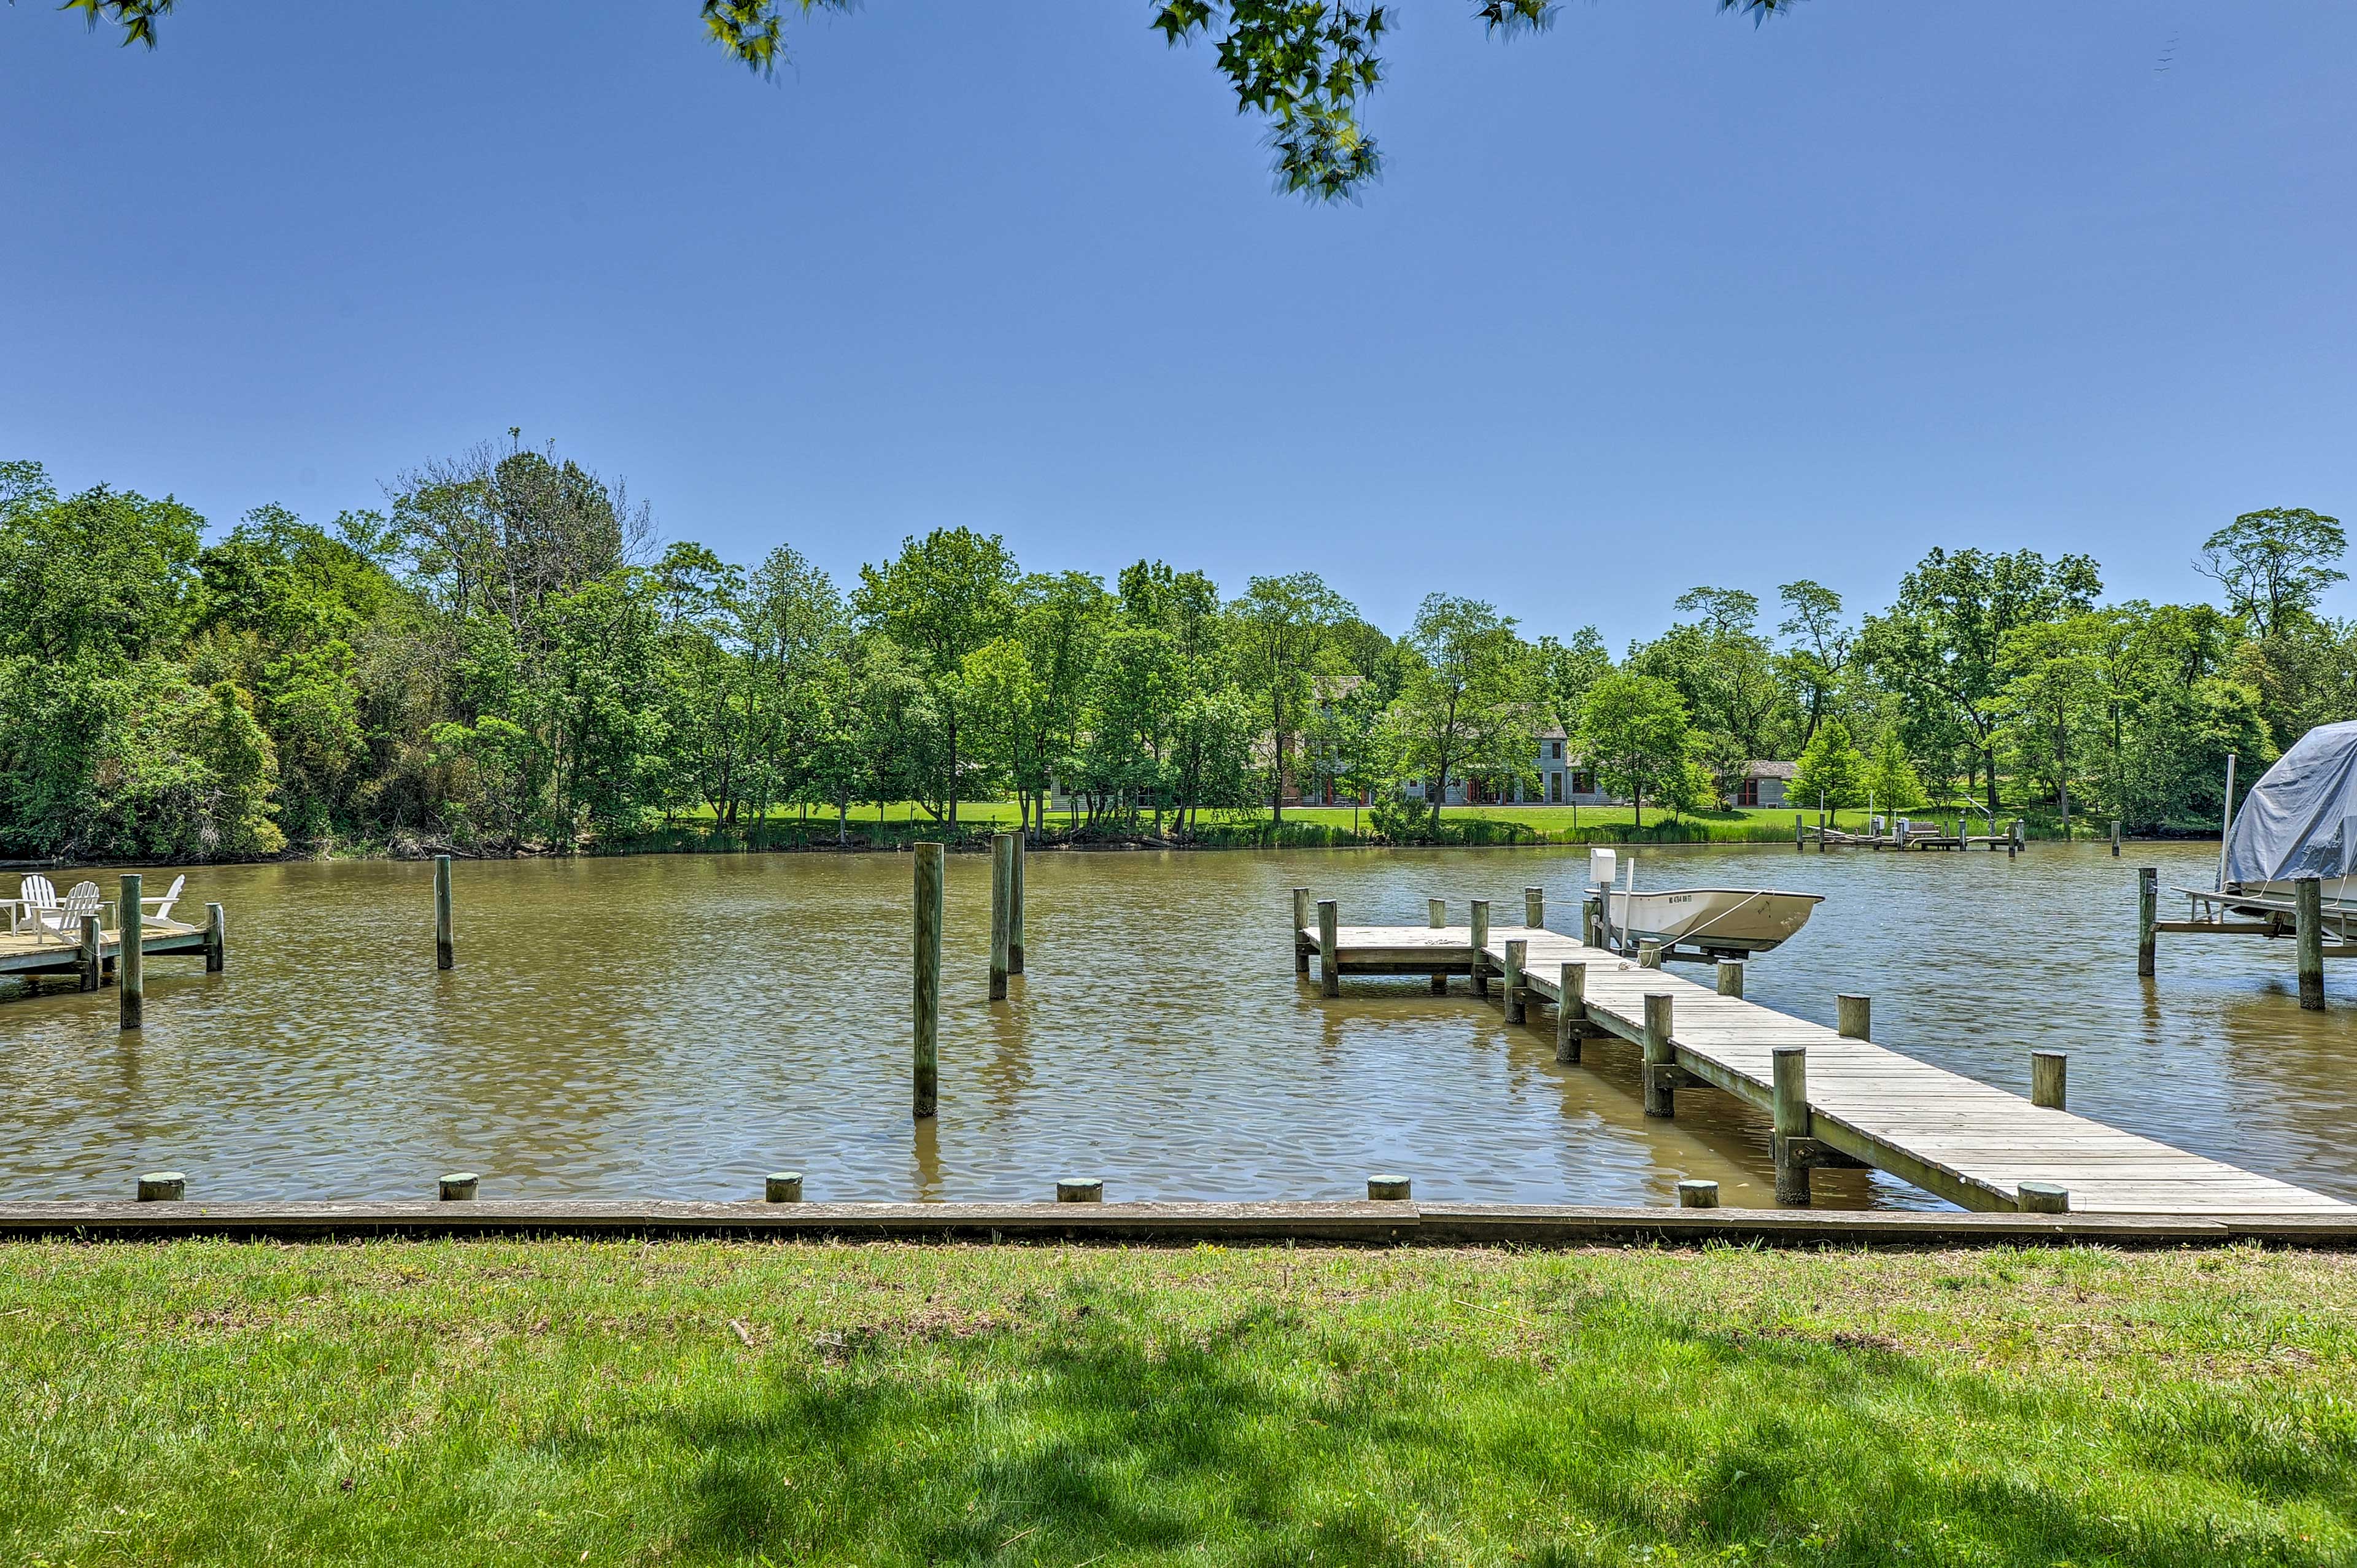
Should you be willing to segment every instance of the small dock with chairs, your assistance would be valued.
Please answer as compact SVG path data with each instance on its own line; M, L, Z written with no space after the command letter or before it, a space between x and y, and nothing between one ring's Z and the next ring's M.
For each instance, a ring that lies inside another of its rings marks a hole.
M130 1029L143 1026L145 959L150 956L188 956L201 959L206 972L221 972L226 967L226 918L223 905L209 903L201 925L175 919L171 914L186 878L176 878L168 893L152 897L144 894L141 874L122 875L116 898L100 899L95 884L83 882L59 898L44 877L28 876L18 898L0 900L9 912L9 929L0 932L0 976L19 977L37 985L44 975L73 975L81 992L97 992L113 980L120 990L123 1027ZM125 942L125 910L139 933L137 941Z
M1706 1089L1733 1095L1770 1120L1778 1202L1807 1205L1811 1169L1841 1165L1875 1167L1965 1208L1979 1211L2357 1216L2352 1205L2069 1112L2064 1054L2034 1051L2027 1099L1873 1043L1869 998L1842 995L1832 1029L1745 1000L1743 963L1723 960L1706 985L1664 972L1652 944L1635 959L1544 928L1543 893L1526 889L1520 924L1493 925L1487 901L1474 901L1466 925L1447 925L1441 900L1431 900L1426 927L1342 926L1337 903L1294 890L1296 972L1306 976L1315 963L1322 994L1338 995L1342 976L1427 974L1437 993L1461 973L1477 995L1495 998L1510 1024L1542 1026L1543 1011L1552 1011L1557 1061L1579 1063L1588 1040L1623 1042L1639 1051L1645 1113L1674 1117L1678 1091ZM1582 922L1594 935L1594 901Z

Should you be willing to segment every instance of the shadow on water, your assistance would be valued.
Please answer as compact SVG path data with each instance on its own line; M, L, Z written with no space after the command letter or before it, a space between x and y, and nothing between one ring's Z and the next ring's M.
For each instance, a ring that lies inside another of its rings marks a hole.
M425 1195L443 1169L482 1171L484 1197L752 1197L768 1170L802 1168L812 1198L1037 1198L1076 1169L1103 1176L1109 1198L1351 1197L1372 1170L1402 1170L1429 1199L1665 1203L1682 1176L1717 1179L1729 1204L1766 1204L1771 1189L1765 1122L1719 1094L1684 1091L1674 1122L1641 1116L1632 1050L1605 1042L1577 1067L1554 1062L1549 1015L1514 1029L1458 981L1444 1001L1417 978L1352 981L1331 1001L1294 975L1286 933L1292 886L1338 898L1348 923L1424 924L1426 897L1519 909L1523 886L1543 886L1555 929L1576 925L1584 851L1035 854L1028 874L1029 964L1004 1005L986 1003L987 860L955 855L949 865L939 1126L918 1132L909 1118L908 855L694 856L471 865L458 868L457 971L433 968L430 867L375 862L200 868L188 896L230 908L230 972L153 960L145 1033L119 1034L113 992L83 995L59 983L0 1010L0 1190L14 1196L119 1196L139 1168L182 1168L201 1195L356 1198ZM2042 843L2024 856L1798 854L1764 846L1644 851L1641 886L1779 886L1827 897L1805 932L1752 967L1753 999L1827 1024L1838 990L1872 993L1878 1040L2018 1092L2036 1047L2070 1051L2072 1109L2275 1176L2357 1198L2350 984L2336 969L2327 1014L2298 1012L2279 944L2163 940L2157 980L2134 975L2134 865L2158 862L2165 884L2207 875L2212 850L2138 845L2126 859ZM1888 1177L1821 1172L1820 1203L1936 1206Z

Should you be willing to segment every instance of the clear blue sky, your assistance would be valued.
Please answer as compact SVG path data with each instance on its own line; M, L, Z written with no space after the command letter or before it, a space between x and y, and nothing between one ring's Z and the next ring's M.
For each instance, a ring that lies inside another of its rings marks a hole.
M746 560L789 541L842 577L936 523L1002 532L1028 566L1112 571L1143 553L1243 580L1310 566L1392 628L1435 586L1491 597L1536 632L1598 621L1613 645L1660 626L1682 588L1819 577L1871 609L1931 543L2090 551L2115 596L2192 596L2197 542L2244 509L2302 504L2357 521L2356 8L2313 3L1815 4L1757 29L1700 0L1575 0L1543 38L1489 42L1460 0L1405 4L1373 120L1390 170L1361 205L1316 209L1272 193L1255 124L1237 118L1204 50L1166 50L1141 0L891 0L794 29L795 64L765 85L703 43L693 0L183 0L151 55L29 0L0 15L0 453L42 459L59 481L174 492L223 527L264 500L326 521L411 464L522 426L651 500L664 531Z

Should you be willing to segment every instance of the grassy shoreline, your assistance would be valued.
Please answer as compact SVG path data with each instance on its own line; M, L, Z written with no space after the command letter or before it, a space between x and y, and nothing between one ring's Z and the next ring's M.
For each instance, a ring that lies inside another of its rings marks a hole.
M2128 1254L2089 1249L1859 1254L1710 1250L1566 1252L461 1242L294 1246L194 1242L157 1246L0 1245L0 1552L9 1563L2343 1563L2357 1553L2357 1259L2255 1249Z

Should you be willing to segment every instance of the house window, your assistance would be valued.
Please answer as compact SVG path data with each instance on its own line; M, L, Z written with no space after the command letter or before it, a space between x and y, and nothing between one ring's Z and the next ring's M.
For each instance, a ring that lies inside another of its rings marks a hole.
M1561 805L1563 799L1563 775L1558 771L1549 775L1550 803Z
M1551 743L1551 758L1555 760L1561 760L1563 757L1564 744L1562 740L1556 740Z
M1596 792L1595 778L1592 772L1582 771L1573 774L1572 791L1577 794L1592 794Z

